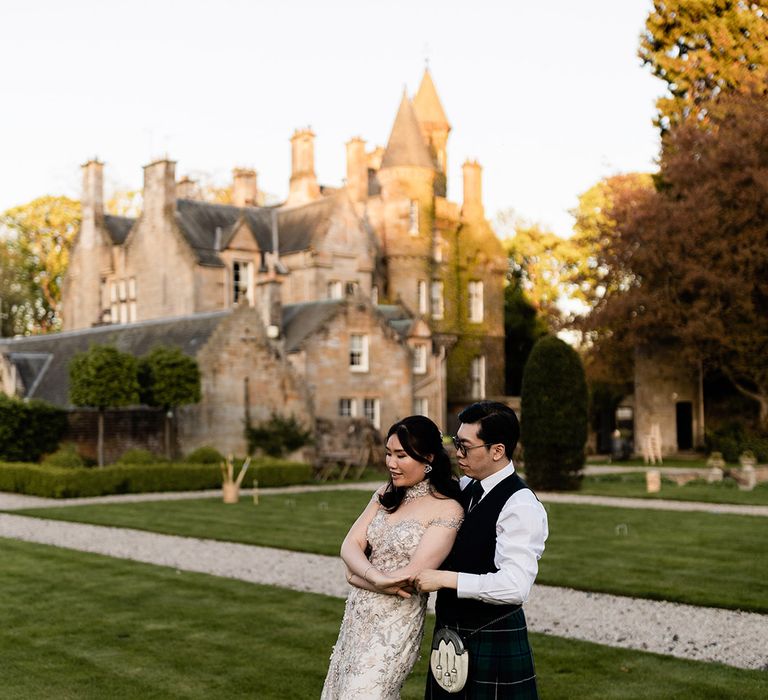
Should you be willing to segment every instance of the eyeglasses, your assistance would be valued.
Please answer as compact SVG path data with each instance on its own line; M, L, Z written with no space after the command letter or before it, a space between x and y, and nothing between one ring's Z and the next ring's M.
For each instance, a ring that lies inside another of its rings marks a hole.
M459 440L458 436L452 436L452 441L458 455L466 458L468 450L472 450L477 448L490 446L496 443L484 443L479 445L467 446Z

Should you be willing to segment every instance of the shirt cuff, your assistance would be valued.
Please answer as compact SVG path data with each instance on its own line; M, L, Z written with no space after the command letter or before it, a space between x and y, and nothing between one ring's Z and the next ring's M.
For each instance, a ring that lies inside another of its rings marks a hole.
M479 598L480 588L480 575L459 572L457 578L457 598Z

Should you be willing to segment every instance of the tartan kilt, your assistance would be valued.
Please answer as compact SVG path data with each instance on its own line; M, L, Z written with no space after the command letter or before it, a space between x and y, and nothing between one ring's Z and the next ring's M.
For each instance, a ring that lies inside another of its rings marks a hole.
M537 700L538 696L532 651L528 639L525 617L522 607L509 616L469 637L473 629L436 620L436 630L444 626L457 631L462 638L470 656L468 680L460 693L449 694L437 684L429 669L424 700L461 700L509 699L514 700Z

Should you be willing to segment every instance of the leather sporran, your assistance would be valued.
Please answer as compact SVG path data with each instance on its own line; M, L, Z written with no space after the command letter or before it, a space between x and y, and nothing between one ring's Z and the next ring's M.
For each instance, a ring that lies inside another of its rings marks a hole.
M460 636L453 630L444 627L435 631L430 658L430 666L433 676L440 687L449 693L458 693L463 689L468 676L469 666L469 655Z

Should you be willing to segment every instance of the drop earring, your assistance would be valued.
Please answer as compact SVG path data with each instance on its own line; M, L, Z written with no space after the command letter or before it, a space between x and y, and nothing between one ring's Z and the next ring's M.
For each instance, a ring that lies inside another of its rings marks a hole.
M427 474L429 474L432 470L432 465L428 464L426 464L424 469L424 473Z

